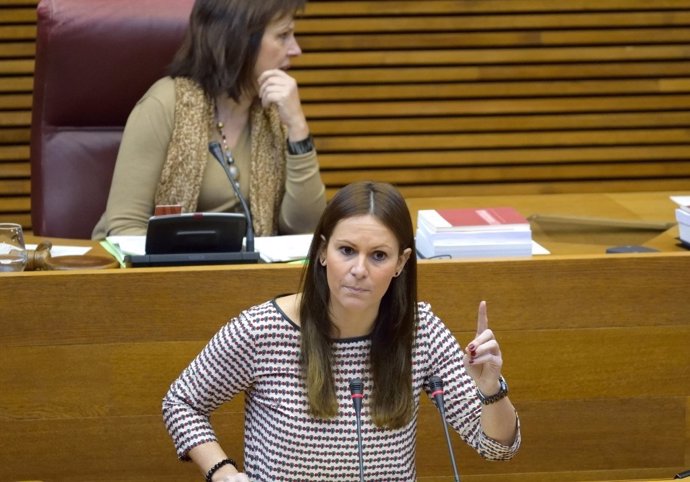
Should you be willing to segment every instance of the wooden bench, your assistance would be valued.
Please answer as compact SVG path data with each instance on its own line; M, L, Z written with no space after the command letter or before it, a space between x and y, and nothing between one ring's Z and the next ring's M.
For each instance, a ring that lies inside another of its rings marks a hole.
M505 360L503 369L522 422L523 445L517 457L509 463L487 463L451 434L463 482L572 482L643 478L667 479L690 466L690 305L687 300L687 274L690 269L690 254L676 246L677 227L667 231L639 233L631 242L626 231L541 226L534 238L555 254L528 259L442 260L419 262L419 298L428 301L462 343L472 337L478 300L487 299L491 329L496 331ZM6 274L0 278L0 445L3 449L0 481L102 482L199 481L194 465L178 463L161 418L161 399L171 383L223 322L247 307L298 288L300 266L279 263L270 265L216 266ZM511 196L520 212L556 212L574 216L595 209L599 216L634 220L673 218L668 192L533 196ZM420 407L417 466L420 482L449 482L453 479L438 413L427 400ZM241 457L243 400L234 400L214 414L214 424L228 453ZM446 207L450 203L468 207L479 201L475 198L408 199L414 220L417 209ZM626 242L658 248L659 253L604 255L604 247ZM487 197L499 206L506 199Z
M316 139L324 179L330 194L343 185L361 179L387 180L398 185L406 196L424 196L685 189L690 182L690 0L659 1L635 0L582 0L574 3L536 0L315 1L309 2L305 17L297 23L298 38L305 52L292 69L299 82L307 116ZM31 102L36 0L7 0L0 8L0 220L14 220L30 226L28 146Z
M420 263L420 298L428 301L461 342L472 337L477 301L487 298L492 329L498 334L506 362L504 371L523 424L523 446L515 459L507 463L485 462L452 435L463 482L546 482L668 477L688 467L690 394L690 325L686 289L690 258L685 252L652 255L568 256L521 260ZM126 482L161 481L191 482L200 480L195 466L178 462L160 415L161 400L169 385L222 323L245 307L296 288L300 272L295 265L177 268L10 274L4 279L0 299L4 314L0 319L0 444L3 448L0 481L20 480ZM420 482L451 482L452 475L438 413L427 401L420 409L417 465ZM243 401L235 399L212 416L225 449L234 457L242 457ZM190 286L216 287L212 290L189 290Z

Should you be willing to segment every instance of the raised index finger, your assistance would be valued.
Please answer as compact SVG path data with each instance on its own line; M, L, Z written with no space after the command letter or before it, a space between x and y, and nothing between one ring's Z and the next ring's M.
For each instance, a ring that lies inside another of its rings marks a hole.
M481 301L479 305L478 311L477 326L477 335L479 335L485 331L488 327L488 321L487 312L486 301Z

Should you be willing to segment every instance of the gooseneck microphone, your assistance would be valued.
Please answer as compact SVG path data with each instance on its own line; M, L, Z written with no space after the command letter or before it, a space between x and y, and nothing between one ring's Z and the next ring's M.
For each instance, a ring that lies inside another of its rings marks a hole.
M443 396L444 392L443 387L443 382L441 378L437 376L431 376L429 379L429 384L431 395L434 399L437 407L440 413L443 424L447 445L454 474L454 478L455 482L460 482L460 478L458 474L456 463L446 420L444 402Z
M361 427L361 413L363 394L363 382L358 378L350 380L349 384L354 408L356 416L356 428L358 440L359 469L360 473L360 481L364 482L364 474L363 453Z
M246 230L246 252L254 252L254 232L251 214L244 196L241 194L239 186L232 175L228 166L227 159L219 142L217 141L211 141L209 144L209 150L216 160L218 161L225 172L235 193L239 200L245 216L247 225Z

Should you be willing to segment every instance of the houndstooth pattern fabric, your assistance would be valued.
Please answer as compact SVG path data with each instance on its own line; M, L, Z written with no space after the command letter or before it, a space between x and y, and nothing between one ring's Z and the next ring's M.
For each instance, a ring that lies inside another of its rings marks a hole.
M359 481L359 471L355 414L349 391L349 379L359 377L363 382L365 395L362 411L362 431L365 480L416 481L415 459L417 423L421 393L428 390L427 380L432 375L439 375L444 381L447 420L466 442L487 459L504 460L513 457L520 444L520 433L512 446L505 446L487 437L480 428L481 405L476 397L476 386L463 368L461 349L452 334L434 314L428 304L420 303L418 324L413 351L413 370L414 416L407 425L399 429L385 429L375 426L370 417L368 397L372 390L369 363L370 341L368 337L333 340L334 376L339 404L339 414L333 419L317 419L309 415L305 385L299 362L300 344L300 329L289 320L274 302L270 301L248 309L224 326L173 384L163 402L164 421L174 441L179 458L186 459L189 450L199 444L217 440L208 416L220 405L242 391L246 392L245 442L244 460L246 473L252 481ZM445 450L445 442L438 440L439 450Z

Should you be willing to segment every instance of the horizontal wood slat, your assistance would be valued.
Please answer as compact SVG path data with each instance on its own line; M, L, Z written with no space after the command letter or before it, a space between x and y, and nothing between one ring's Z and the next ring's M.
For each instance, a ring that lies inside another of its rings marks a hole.
M27 168L26 163L22 162L8 162L0 160L0 177L25 177L29 175L29 171Z
M330 185L342 182L351 182L371 180L394 183L400 185L439 185L439 179L444 179L445 184L457 184L481 182L489 183L500 177L506 182L546 182L598 180L603 179L614 180L647 179L651 177L670 178L681 176L690 176L690 160L669 163L665 165L665 171L663 176L659 173L660 165L651 163L625 164L573 164L538 166L483 166L476 168L444 168L428 166L423 168L403 169L373 169L331 172L327 171L323 172L324 182Z
M690 182L685 163L690 150L690 0L574 0L570 2L493 0L358 1L312 0L297 22L297 35L305 54L294 61L291 73L298 81L304 106L314 135L329 195L350 180L372 177L399 183L404 192L419 196L446 193L592 191L600 189L664 189ZM35 0L9 0L0 5L0 158L27 164L28 147L35 47ZM27 170L0 169L0 215L29 215L13 211L1 195L29 195Z
M587 62L655 60L682 60L687 58L689 45L665 46L591 47L587 48L575 47L528 49L495 49L479 50L475 49L436 50L380 51L368 51L341 53L336 56L330 53L316 52L295 61L295 66L315 67L337 67L379 65L395 66L456 65L472 65L562 63Z
M36 19L36 16L32 9L14 7L5 3L5 7L0 12L0 23L4 24L25 23L35 23Z
M427 165L437 165L450 166L458 164L466 165L481 164L491 165L496 164L522 164L582 162L640 161L671 160L687 159L690 154L690 146L639 146L612 147L608 146L574 149L568 148L528 149L518 152L507 150L466 150L461 152L420 150L415 152L355 153L324 155L320 156L320 162L324 170L336 170L339 166L360 168L377 167L385 167L393 165L412 167L418 166L421 160Z
M306 114L316 118L339 118L340 116L352 118L371 117L401 117L419 115L430 116L491 115L519 113L525 115L537 113L567 113L598 112L604 115L609 112L676 110L687 110L690 106L690 95L670 95L664 96L594 97L567 98L559 97L547 99L541 98L497 100L493 99L479 100L415 101L406 100L397 102L373 102L324 103L305 105Z
M537 181L532 182L478 183L436 183L431 185L419 184L398 186L401 193L407 197L424 197L435 196L439 197L458 196L512 195L533 194L574 193L628 192L651 191L661 188L667 191L688 191L688 180L681 179L645 178L647 179L617 179L579 180L553 180L545 183ZM337 191L340 186L333 186L326 189L327 196L332 197Z
M0 63L0 71L8 75L21 75L25 74L32 75L34 70L34 64L33 60L2 60Z
M655 27L651 28L634 28L619 30L612 30L603 38L600 31L592 29L530 33L519 31L493 32L426 32L422 35L413 33L362 33L356 36L344 34L307 34L300 36L299 40L302 47L311 51L328 50L366 50L432 48L479 48L494 47L576 45L586 46L595 45L606 45L626 43L638 43L643 39L645 44L686 43L690 40L690 33L686 27Z
M652 11L642 12L626 12L622 10L611 12L573 12L556 14L546 13L520 13L509 15L498 13L494 15L455 15L393 16L364 16L356 17L356 23L349 18L332 17L311 18L307 17L300 20L300 31L308 34L329 32L338 33L368 32L373 31L383 32L456 31L513 30L567 29L574 28L625 28L645 26L653 27L662 26L673 27L687 25L690 21L690 12L686 11L656 12ZM420 26L420 16L423 20L423 27Z
M365 68L297 70L293 72L298 80L312 84L327 85L340 83L349 84L388 83L393 84L409 82L425 82L429 84L437 82L448 82L474 80L491 81L511 79L517 81L553 79L557 80L568 79L578 80L591 78L602 79L638 78L642 77L669 78L676 76L687 76L690 72L690 67L687 62L672 62L627 63L617 62L595 63L581 63L569 65L520 65L498 66L427 66L423 69L399 67L394 69L382 68Z
M34 57L35 53L35 42L33 38L29 41L21 42L6 42L0 43L0 58Z
M28 146L0 146L0 161L15 160L21 160L28 159L29 154L29 150ZM30 169L30 166L26 165L25 169Z
M431 145L438 150L456 149L487 148L571 146L580 146L628 144L682 144L690 141L690 129L665 129L653 130L631 129L630 130L592 131L564 131L558 132L544 131L538 139L530 132L510 133L512 132L460 134L428 134L422 137L400 135L390 136L324 137L319 140L319 147L325 150L336 150L362 152L394 151L423 149Z
M690 92L690 76L666 80L648 79L636 79L621 81L597 80L574 82L570 80L536 81L528 83L500 82L486 82L482 83L470 82L439 82L431 86L425 83L379 86L375 85L353 86L307 86L301 90L301 96L304 103L323 101L377 100L392 99L396 100L425 98L430 99L472 98L532 97L549 98L567 96L655 94L666 93Z
M402 134L409 133L480 132L520 132L540 130L549 132L584 129L609 129L613 126L618 130L629 128L643 128L650 125L657 127L680 127L685 128L690 125L690 112L680 111L660 112L631 112L611 113L605 117L595 114L582 114L574 113L567 116L548 114L536 114L528 117L516 115L492 115L433 118L417 117L378 119L361 118L344 120L338 119L315 119L310 122L310 127L322 136L333 135L379 134L396 133Z
M8 178L0 180L0 196L7 196L28 195L30 192L30 184L28 179L14 180L11 178Z
M650 11L688 9L690 4L689 0L655 0L652 7L648 0L604 0L598 1L584 0L574 0L567 2L553 2L549 0L527 0L518 2L511 0L484 0L480 2L472 0L426 0L422 2L409 0L403 1L386 0L382 1L366 1L352 0L350 1L313 1L308 4L307 13L312 16L324 16L401 15L405 14L411 15L441 13L447 14L499 13L560 12L637 11Z

